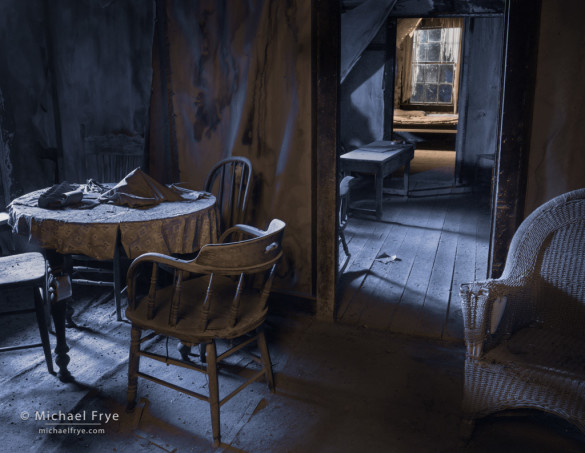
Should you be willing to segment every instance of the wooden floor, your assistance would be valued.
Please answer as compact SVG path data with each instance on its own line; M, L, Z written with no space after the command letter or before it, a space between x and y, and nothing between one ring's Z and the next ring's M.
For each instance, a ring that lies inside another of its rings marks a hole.
M340 266L345 266L338 285L339 300L337 318L340 323L405 334L448 340L463 340L463 327L459 296L460 283L486 278L487 273L489 226L489 195L480 195L465 188L454 188L451 195L420 195L431 193L427 189L450 186L452 180L452 165L440 166L426 165L417 172L416 167L411 182L413 196L408 199L386 196L384 204L384 215L380 222L371 217L351 217L345 232L350 252L349 260L340 248Z

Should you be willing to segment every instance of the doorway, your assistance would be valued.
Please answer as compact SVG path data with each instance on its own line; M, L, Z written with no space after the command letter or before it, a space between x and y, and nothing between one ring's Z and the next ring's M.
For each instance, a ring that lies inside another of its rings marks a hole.
M379 220L357 215L349 218L345 231L350 254L339 250L340 266L337 318L339 322L395 332L442 339L459 340L463 339L463 325L458 293L460 283L485 279L488 271L491 182L491 169L497 149L503 38L503 17L477 18L389 18L340 86L340 137L342 153L391 136L393 142L415 144L415 156L410 163L409 198L385 197L383 218ZM351 197L353 204L369 202L372 182L366 178L355 178ZM389 193L403 184L404 173L399 171L384 180ZM394 77L387 77L389 61L394 67ZM389 109L392 113L389 135L386 114ZM391 81L393 97L385 94ZM384 104L392 101L391 110Z
M533 99L540 11L540 3L527 0L502 0L492 3L488 9L483 2L470 1L456 7L440 2L433 2L423 16L462 15L466 17L495 17L503 15L505 42L501 101L497 112L500 116L500 132L496 139L498 144L495 158L493 210L494 214L490 226L489 275L496 278L502 270L508 245L522 218L522 209L526 184L524 173L528 153ZM338 173L339 123L338 84L340 80L340 41L330 38L340 34L341 3L336 1L316 2L314 11L315 25L315 79L315 123L314 134L316 171L314 176L315 198L315 280L316 312L318 317L332 320L338 307L339 299L336 294L337 250L338 242L336 214L339 206L335 204L339 187L334 176ZM400 0L394 3L393 13L406 11L421 6L418 2Z

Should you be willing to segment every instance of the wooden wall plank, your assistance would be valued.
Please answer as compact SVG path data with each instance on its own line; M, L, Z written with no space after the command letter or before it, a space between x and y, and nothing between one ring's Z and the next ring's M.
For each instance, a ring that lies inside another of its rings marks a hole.
M504 10L505 0L460 0L456 1L450 0L398 0L390 14L397 17L426 17L431 16L435 17L439 16L468 15L480 16L501 15ZM352 9L362 4L365 0L342 0L343 9Z
M495 218L492 231L492 250L490 274L493 278L500 276L503 270L508 249L514 233L523 219L526 182L527 163L529 151L535 86L541 0L507 0L506 11L505 66L504 71L500 147L496 162L495 202L494 207Z
M316 197L312 200L314 225L314 245L313 267L315 275L316 315L321 320L333 321L335 309L337 264L338 260L337 240L338 236L337 213L339 208L337 160L339 113L338 105L340 38L340 2L331 0L317 0L313 5L314 24L312 28L316 35L313 41L315 47L314 52L315 82L313 99L315 114L313 136L313 168L316 168L313 180L313 192Z

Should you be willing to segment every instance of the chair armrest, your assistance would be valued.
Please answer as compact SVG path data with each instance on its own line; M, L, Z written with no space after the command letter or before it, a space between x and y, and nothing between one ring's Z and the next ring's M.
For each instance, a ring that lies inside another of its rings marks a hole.
M461 302L463 315L465 340L468 356L479 358L483 353L487 342L496 334L508 334L520 326L528 324L533 321L526 304L530 302L532 290L529 281L514 281L506 279L491 279L483 281L461 284L460 289Z
M153 281L157 278L156 272L154 268L161 264L175 270L184 271L191 273L207 273L208 271L204 267L192 262L192 261L183 260L159 253L145 253L134 259L130 265L127 274L127 283L128 287L127 291L129 307L134 308L135 304L136 290L135 285L137 271L141 264L152 263L153 265ZM154 285L154 281L150 283Z
M142 263L147 262L163 264L179 270L183 270L193 272L192 269L200 270L200 266L191 261L183 260L159 253L154 253L145 253L134 259L129 267L127 276L129 279L134 277L134 273L136 272L136 268Z
M249 235L253 237L260 237L266 234L267 232L249 225L241 224L237 224L232 227L226 230L220 237L218 241L219 243L223 243L231 234L238 233L244 233Z

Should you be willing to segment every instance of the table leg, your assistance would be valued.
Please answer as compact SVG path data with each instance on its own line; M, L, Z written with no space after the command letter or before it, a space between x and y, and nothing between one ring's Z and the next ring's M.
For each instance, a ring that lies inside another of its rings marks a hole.
M382 217L383 191L383 184L384 178L383 173L381 168L379 168L375 176L376 194L376 217L379 221Z
M59 368L58 376L61 381L66 382L71 382L73 378L67 367L70 361L68 354L69 348L66 341L66 331L65 326L66 322L67 302L72 298L59 298L55 288L55 278L52 279L53 292L51 295L51 313L55 329L56 342L55 353L55 362ZM64 265L64 257L52 250L48 250L46 254L47 260L49 262L50 272L55 276L62 274Z
M66 334L65 323L67 304L67 299L55 300L51 302L51 312L55 328L56 341L55 354L55 362L59 368L58 378L63 382L69 382L74 380L67 367L70 361L70 357L68 355L69 348L66 341Z
M119 241L119 237L120 233L118 232L117 242L114 253L113 264L114 295L116 310L117 321L121 321L123 320L121 312L121 284L122 282L120 272L120 249L121 245Z

